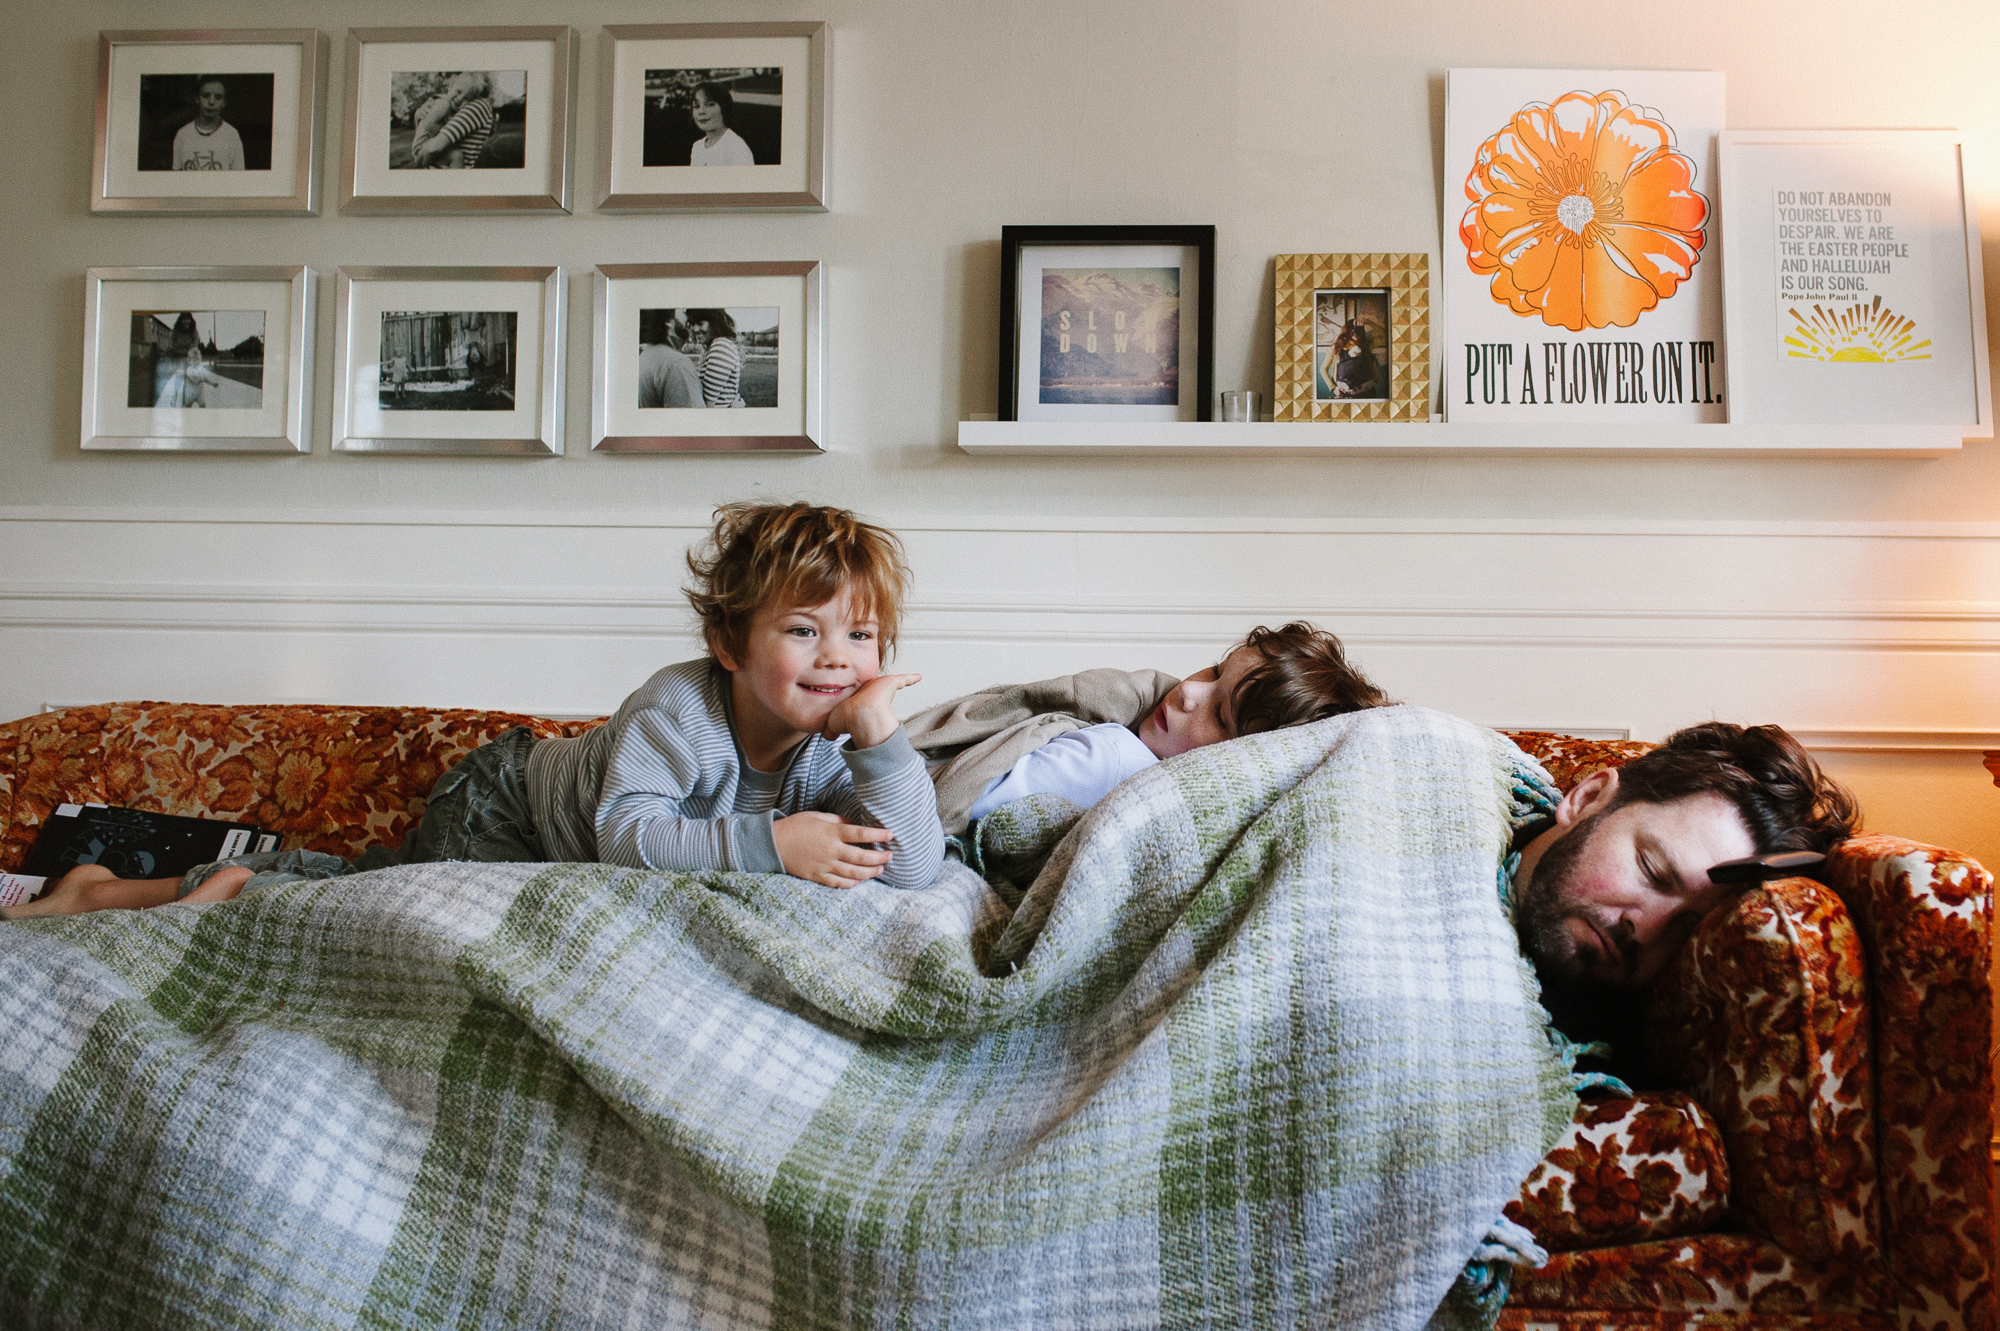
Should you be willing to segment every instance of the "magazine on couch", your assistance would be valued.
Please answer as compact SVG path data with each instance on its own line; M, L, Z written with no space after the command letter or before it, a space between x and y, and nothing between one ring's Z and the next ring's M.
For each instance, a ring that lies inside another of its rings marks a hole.
M200 864L278 847L280 837L253 824L168 814L97 804L60 804L44 824L21 872L0 876L0 908L31 900L51 880L80 864L99 863L119 878L148 879L179 875Z

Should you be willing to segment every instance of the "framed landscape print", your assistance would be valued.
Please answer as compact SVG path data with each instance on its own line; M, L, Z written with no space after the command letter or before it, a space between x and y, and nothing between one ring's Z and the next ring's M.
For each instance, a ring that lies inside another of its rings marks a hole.
M632 211L825 211L828 206L828 25L821 21L654 25L607 25L604 34L598 143L600 209Z
M338 269L332 449L336 451L541 456L563 452L564 273L557 267L361 267Z
M568 26L456 28L358 28L349 32L346 69L348 107L341 179L341 209L358 213L475 213L493 211L558 213L569 212L572 180L571 139L576 41Z
M84 449L309 452L315 283L312 269L301 267L94 268L87 271L81 441Z
M1273 421L1420 421L1428 419L1431 391L1428 258L1423 252L1372 254L1283 254L1275 257L1275 336Z
M98 84L90 207L96 213L314 215L318 214L322 92L327 39L313 28L185 31L108 31L99 33Z
M1002 233L999 415L1001 420L1126 422L1211 420L1214 234L1213 226L1007 226Z
M592 448L612 452L754 451L816 453L824 450L822 269L817 260L599 266L594 277Z
M1729 260L1725 275L1731 422L1945 423L1959 425L1964 439L1993 437L1978 213L1966 183L1963 134L1944 130L1726 130L1720 135L1724 238Z

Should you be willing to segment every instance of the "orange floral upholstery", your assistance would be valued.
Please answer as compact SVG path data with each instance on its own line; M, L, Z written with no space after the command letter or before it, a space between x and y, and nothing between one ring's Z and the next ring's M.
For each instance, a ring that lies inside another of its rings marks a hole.
M1546 1268L1518 1273L1500 1325L1510 1331L1777 1331L1975 1331L1996 1326L1993 1210L1987 1168L1993 1104L1988 939L1992 881L1978 865L1952 853L1884 837L1860 837L1839 849L1822 886L1804 879L1765 886L1709 920L1650 998L1663 1054L1678 1060L1685 1094L1590 1100L1508 1212L1557 1250ZM77 708L0 725L0 869L17 869L56 803L91 800L166 812L237 817L283 833L286 845L354 856L372 844L400 845L437 776L475 747L519 724L543 735L579 733L594 724L470 710L304 706L241 707L126 703ZM1523 732L1514 737L1565 788L1650 746Z
M1569 1131L1523 1184L1521 1196L1505 1208L1507 1217L1531 1230L1543 1247L1555 1251L1626 1244L1698 1233L1721 1220L1729 1207L1728 1164L1721 1135L1709 1113L1684 1094L1589 1098L1580 1105Z

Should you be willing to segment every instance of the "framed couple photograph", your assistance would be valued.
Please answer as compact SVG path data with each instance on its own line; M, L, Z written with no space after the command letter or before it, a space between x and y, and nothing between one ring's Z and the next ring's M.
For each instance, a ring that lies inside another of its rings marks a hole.
M821 21L607 26L604 30L598 134L600 209L618 211L827 211L829 25Z
M310 267L93 268L87 271L81 441L83 449L309 453L315 280Z
M1274 262L1274 421L1421 421L1429 419L1431 392L1428 259L1425 253L1278 254Z
M999 418L1005 421L1209 421L1213 416L1213 300L1215 227L1198 226L1007 226L1002 231Z
M572 186L572 124L577 46L573 30L564 26L453 28L356 28L349 32L346 63L347 115L340 188L342 211L357 213L568 213Z
M600 265L594 276L592 447L605 452L753 451L818 453L824 450L824 314L821 264L815 260L760 262Z
M139 214L317 216L326 38L314 29L105 31L99 34L97 102L90 207L93 212Z
M1966 182L1965 135L1953 130L1723 130L1718 137L1724 206L1726 353L1729 421L1761 423L1932 423L1957 425L1963 439L1993 438L1980 234L1976 206Z
M338 269L332 447L337 452L550 456L563 453L565 279L558 267L357 267Z

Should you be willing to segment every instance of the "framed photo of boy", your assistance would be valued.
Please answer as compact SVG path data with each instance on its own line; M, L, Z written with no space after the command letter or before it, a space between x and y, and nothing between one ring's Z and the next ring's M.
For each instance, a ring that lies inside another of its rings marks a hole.
M1933 423L1957 425L1966 440L1994 437L1978 212L1967 182L1964 135L1954 130L1723 130L1718 137L1726 266L1723 271L1729 421L1770 423Z
M821 264L815 260L757 262L599 265L594 276L592 447L605 452L743 451L813 453L824 452L824 314Z
M566 287L559 267L343 267L337 271L333 451L348 452L546 456L562 454Z
M310 267L202 267L90 268L86 274L85 337L80 445L86 450L144 450L309 452L315 277Z
M1002 230L999 417L1003 420L1097 422L1198 421L1212 419L1214 226L1006 226Z
M356 213L568 213L572 184L572 124L577 46L573 29L563 26L455 28L360 28L349 30L346 61L347 117L340 185L342 211Z
M316 216L319 208L320 124L327 39L313 28L232 30L100 32L96 118L90 208L95 213Z
M1279 254L1274 260L1274 421L1421 421L1429 419L1431 396L1428 259L1425 253Z
M599 130L599 209L628 211L827 211L829 25L823 22L775 22L605 26Z

